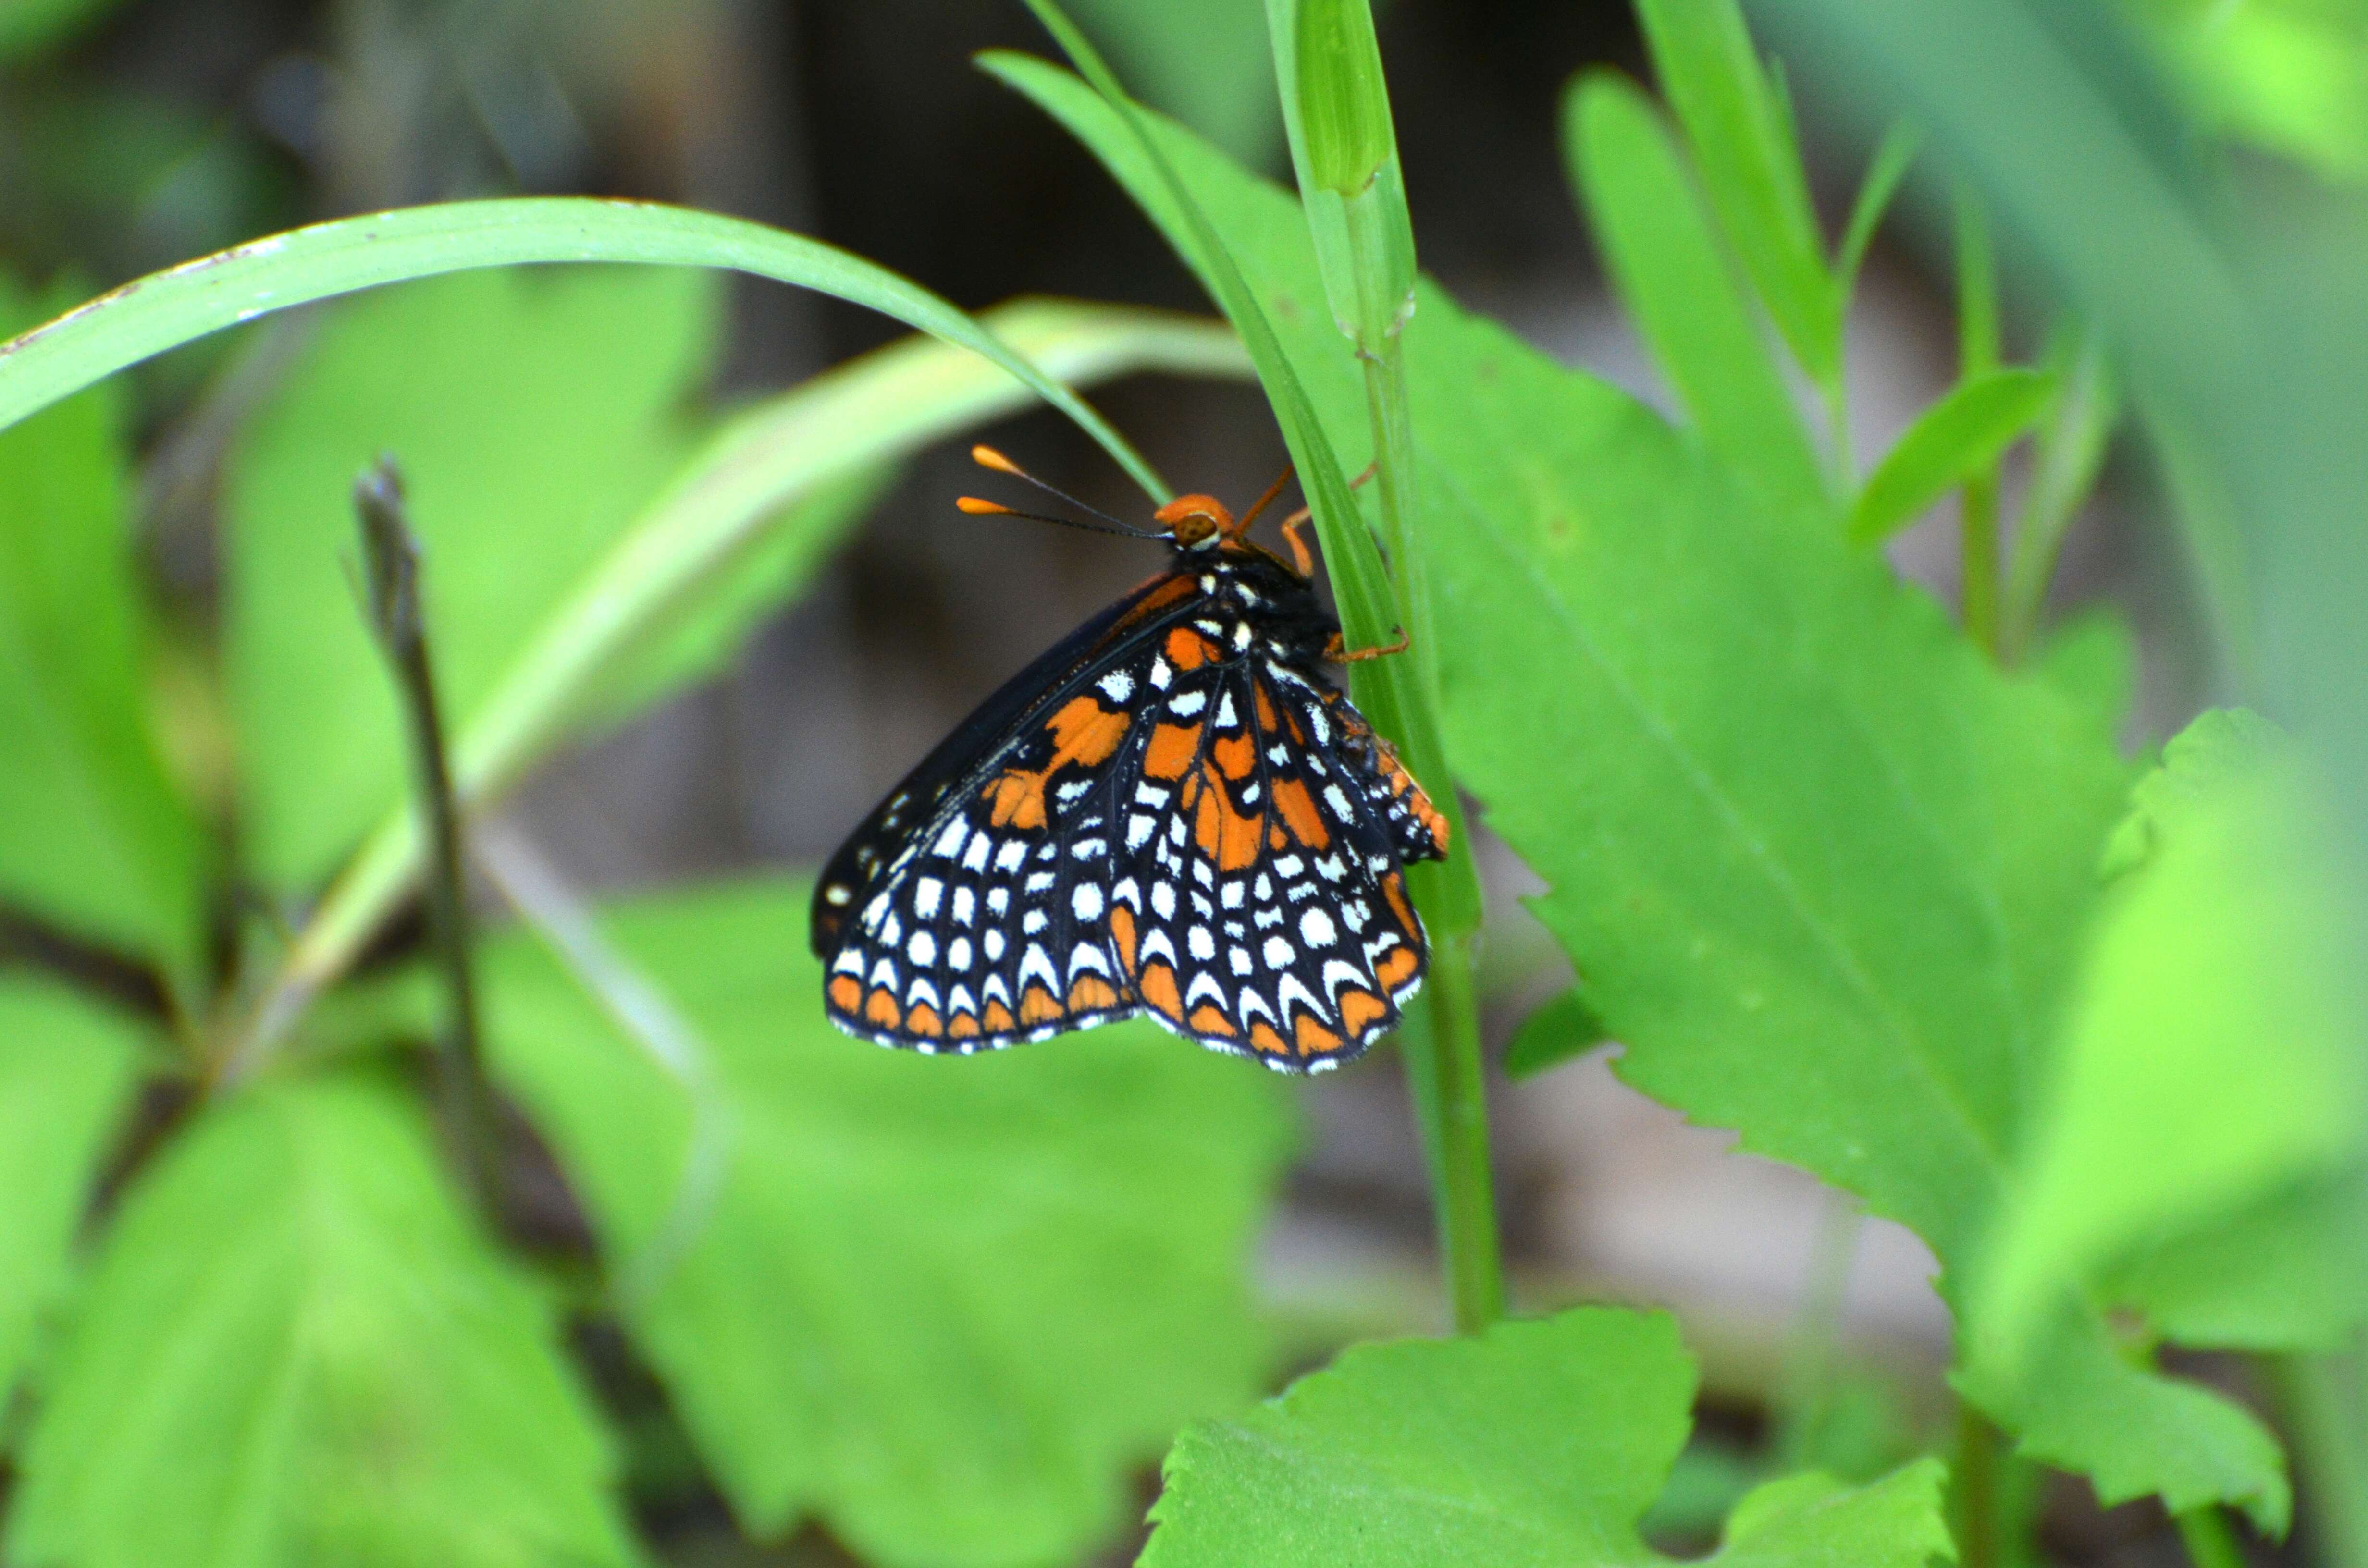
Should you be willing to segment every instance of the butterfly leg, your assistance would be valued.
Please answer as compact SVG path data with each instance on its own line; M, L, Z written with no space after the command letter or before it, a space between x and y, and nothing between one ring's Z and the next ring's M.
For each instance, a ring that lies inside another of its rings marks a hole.
M1324 658L1332 663L1349 664L1384 656L1405 651L1410 645L1410 634L1400 628L1395 641L1390 644L1355 650L1346 650L1342 634L1338 632L1332 633L1324 652Z

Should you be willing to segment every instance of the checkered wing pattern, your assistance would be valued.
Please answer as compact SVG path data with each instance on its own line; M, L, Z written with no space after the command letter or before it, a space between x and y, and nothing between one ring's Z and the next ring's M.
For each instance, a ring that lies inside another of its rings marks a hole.
M1008 713L982 710L998 731L924 765L825 875L814 926L830 1017L853 1034L925 1051L973 1052L1146 1012L1170 1030L1288 1072L1318 1071L1352 1058L1393 1026L1424 974L1427 944L1404 885L1403 862L1443 854L1446 828L1412 778L1340 694L1274 651L1247 622L1212 619L1196 598L1175 595L1171 614L1120 616L1123 635L1100 634L1087 658L1047 656L1059 669L1048 690L1032 671L1013 684L1046 695Z

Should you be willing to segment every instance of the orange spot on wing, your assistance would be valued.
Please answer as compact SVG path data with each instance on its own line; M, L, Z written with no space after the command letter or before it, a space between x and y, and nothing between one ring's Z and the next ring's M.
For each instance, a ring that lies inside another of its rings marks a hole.
M1055 1020L1064 1016L1064 1009L1059 1000L1041 984L1030 984L1023 994L1019 1013L1019 1020L1022 1025L1030 1027Z
M1212 1005L1204 1003L1192 1013L1189 1021L1190 1028L1203 1034L1230 1038L1235 1037L1238 1032L1228 1018Z
M892 1029L897 1027L901 1017L901 1009L893 994L884 988L874 987L871 991L863 1011L866 1019L883 1028Z
M954 1014L947 1027L946 1032L949 1037L956 1039L965 1039L977 1037L981 1031L978 1020L969 1011L961 1011Z
M851 1015L857 1012L862 1001L862 985L853 975L842 974L833 978L828 984L828 995L833 1006L840 1012Z
M1073 1012L1097 1011L1113 1006L1119 1000L1117 992L1103 981L1091 975L1082 975L1074 983L1067 998L1067 1008Z
M1172 1021L1182 1021L1183 1011L1174 971L1166 963L1154 963L1145 967L1137 988L1146 1002Z
M1303 1013L1297 1017L1295 1029L1296 1046L1301 1056L1326 1053L1339 1050L1343 1043L1341 1037L1319 1023L1311 1016Z
M987 1030L996 1033L1009 1032L1015 1026L1015 1020L1007 1007L999 1001L990 999L986 1004L982 1014L983 1021Z
M1212 753L1224 777L1230 779L1238 780L1247 777L1254 765L1255 756L1254 742L1245 734L1217 741L1212 747Z
M1156 726L1144 756L1144 771L1147 777L1170 780L1181 778L1192 765L1198 752L1201 729L1201 725L1182 726L1163 723Z
M934 1009L924 1003L915 1006L906 1016L904 1026L907 1031L929 1038L939 1038L943 1032L943 1022Z
M1300 842L1312 850L1322 851L1330 846L1330 835L1311 793L1303 780L1292 778L1274 786L1273 796L1278 812Z
M1349 987L1343 990L1339 1001L1342 1021L1350 1035L1361 1035L1369 1025L1387 1017L1390 1006L1381 998L1359 987Z
M1411 979L1419 967L1420 961L1417 952L1411 947L1402 946L1393 949L1376 968L1377 977L1386 989L1395 992Z
M1136 974L1137 927L1133 911L1124 904L1117 904L1110 912L1110 926L1117 944L1121 971L1131 979Z
M1189 628L1179 626L1169 631L1165 645L1166 655L1178 669L1187 671L1194 669L1210 661L1211 650L1207 640L1200 633Z
M1289 1048L1281 1036L1268 1024L1261 1020L1251 1024L1250 1036L1254 1049L1262 1053L1275 1055L1289 1055Z

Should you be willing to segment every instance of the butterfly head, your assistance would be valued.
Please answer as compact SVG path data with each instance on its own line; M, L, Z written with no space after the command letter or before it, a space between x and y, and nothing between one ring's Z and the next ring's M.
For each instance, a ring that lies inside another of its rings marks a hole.
M1155 513L1155 520L1167 530L1179 549L1193 551L1213 549L1242 532L1230 511L1213 497L1201 494L1188 494L1164 505Z

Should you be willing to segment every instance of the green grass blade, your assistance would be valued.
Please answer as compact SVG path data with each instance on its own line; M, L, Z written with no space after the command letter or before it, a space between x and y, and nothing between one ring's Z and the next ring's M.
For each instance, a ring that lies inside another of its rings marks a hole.
M1584 75L1564 100L1564 146L1574 181L1582 194L1601 252L1624 304L1707 449L1737 471L1753 475L1771 496L1789 505L1831 510L1819 466L1771 348L1715 236L1672 134L1654 106L1634 85L1608 72Z
M590 706L632 682L634 650L665 656L664 630L732 584L733 563L780 543L777 527L803 521L851 522L844 512L803 510L791 504L1024 403L1023 390L974 356L923 338L896 343L757 406L726 426L625 532L540 629L483 704L454 725L455 788L465 806L478 811L571 734ZM253 1071L317 989L339 977L418 872L420 846L411 812L392 810L336 879L292 948L224 1070L233 1079ZM1052 376L1090 381L1150 368L1201 374L1240 374L1239 348L1217 324L1161 312L1033 301L988 312L995 332ZM808 537L794 547L811 567L837 535ZM606 722L619 716L613 702L598 709Z
M1880 142L1853 203L1837 255L1834 269L1837 321L1844 317L1867 251L1882 221L1921 146L1921 132L1904 121L1894 125Z
M1823 245L1789 123L1789 108L1763 73L1736 0L1639 0L1637 10L1660 84L1683 129L1701 181L1721 225L1779 330L1810 379L1823 387L1839 377L1841 361L1841 317L1823 258Z
M1084 402L943 299L884 268L817 241L745 220L655 204L578 198L539 198L446 203L331 222L264 238L131 282L0 347L0 428L119 369L221 329L285 308L384 283L477 267L558 262L622 262L703 267L740 271L810 289L866 306L996 362L1087 430L1156 500L1170 494L1155 472Z
M2055 378L2044 372L2009 367L1971 377L1925 411L1886 456L1871 477L1851 516L1849 533L1853 540L1865 544L1881 540L1915 519L1950 490L1988 468L2043 413L2054 392Z

